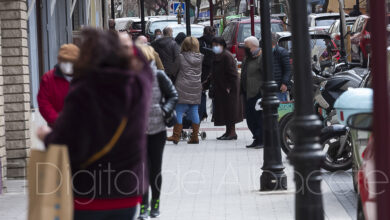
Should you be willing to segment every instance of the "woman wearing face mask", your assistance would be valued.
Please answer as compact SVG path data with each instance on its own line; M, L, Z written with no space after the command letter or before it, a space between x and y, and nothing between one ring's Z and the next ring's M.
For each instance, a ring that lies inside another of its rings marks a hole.
M219 140L237 140L235 125L243 120L242 107L239 89L240 83L235 60L230 52L226 50L226 41L222 38L218 37L213 39L212 43L215 56L212 67L212 83L214 91L214 109L213 113L214 123L215 126L226 126L226 131L222 136L217 138Z
M43 75L38 95L38 104L40 112L43 117L51 128L54 124L59 114L63 108L65 98L68 93L70 81L72 80L73 76L73 65L77 60L79 56L79 49L76 45L72 44L66 44L61 46L58 56L58 64L54 68Z

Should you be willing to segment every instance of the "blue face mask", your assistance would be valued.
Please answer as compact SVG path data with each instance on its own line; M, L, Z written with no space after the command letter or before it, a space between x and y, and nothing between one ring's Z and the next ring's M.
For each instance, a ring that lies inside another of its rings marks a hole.
M213 52L216 54L221 54L223 51L222 47L220 46L213 46Z

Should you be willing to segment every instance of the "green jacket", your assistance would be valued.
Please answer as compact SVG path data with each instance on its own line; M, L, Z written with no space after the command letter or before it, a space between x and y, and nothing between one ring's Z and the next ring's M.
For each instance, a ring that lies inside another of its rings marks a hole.
M243 61L241 77L241 87L247 99L250 99L255 97L259 95L261 95L261 88L263 81L263 72L262 61L262 57L261 55L254 58L247 58Z

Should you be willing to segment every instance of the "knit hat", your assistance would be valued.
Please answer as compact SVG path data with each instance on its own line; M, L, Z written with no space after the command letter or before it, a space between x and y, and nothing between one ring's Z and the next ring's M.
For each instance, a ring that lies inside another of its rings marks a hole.
M59 60L73 62L77 61L78 57L79 59L80 50L76 45L72 44L63 44L59 50L58 57Z

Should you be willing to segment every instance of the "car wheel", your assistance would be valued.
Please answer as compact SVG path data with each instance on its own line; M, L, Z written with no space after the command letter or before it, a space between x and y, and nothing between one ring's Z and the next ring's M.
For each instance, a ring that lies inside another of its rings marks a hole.
M360 195L358 195L358 199L357 212L357 220L365 220L364 212L363 209L361 199L360 200Z
M361 67L365 68L366 66L367 68L367 60L365 59L363 54L361 50L359 53L359 60Z

